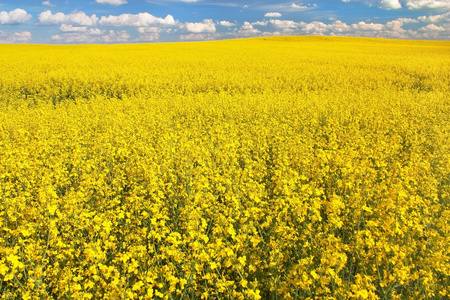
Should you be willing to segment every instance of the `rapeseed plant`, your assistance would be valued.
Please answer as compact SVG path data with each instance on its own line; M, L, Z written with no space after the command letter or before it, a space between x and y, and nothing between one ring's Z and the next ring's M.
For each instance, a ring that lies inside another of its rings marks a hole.
M98 46L0 45L0 180L0 299L443 299L449 295L450 139L449 42L317 37L275 37L270 38L198 43Z

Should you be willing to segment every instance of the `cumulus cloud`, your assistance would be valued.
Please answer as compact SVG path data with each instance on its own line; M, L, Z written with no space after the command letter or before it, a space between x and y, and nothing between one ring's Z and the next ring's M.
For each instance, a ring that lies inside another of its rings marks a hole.
M128 32L124 30L118 31L117 32L112 30L110 30L108 35L105 35L101 36L102 41L105 42L109 43L112 42L127 42L130 36Z
M317 21L314 21L310 23L306 23L302 22L300 25L302 31L308 34L322 35L329 30L328 26L325 23Z
M419 28L416 36L420 38L429 39L439 39L448 40L450 29L450 23L445 23L441 25L431 24L429 24L426 26Z
M388 10L394 9L398 9L402 8L402 6L399 1L400 0L381 0L379 6L381 8Z
M246 36L243 34L246 30L252 35L266 36L280 34L295 34L343 36L356 36L405 39L412 38L416 39L421 38L427 39L434 38L444 38L450 28L450 23L445 23L440 26L436 26L423 27L420 31L402 28L405 23L418 23L418 20L409 18L399 18L385 23L374 23L360 22L352 24L348 24L334 18L332 23L328 24L323 22L316 21L310 22L301 22L297 23L290 20L284 20L274 19L263 22L259 21L251 23L246 22L241 30L241 33L237 33L238 36ZM262 25L271 25L264 28L264 32L250 31L255 28L249 26L257 24Z
M0 43L23 43L28 41L32 39L32 35L31 33L27 31L10 33L6 32L0 31Z
M147 34L139 35L139 37L134 41L143 42L152 42L158 40L160 37L159 33L149 33Z
M70 32L51 36L52 40L59 43L117 43L126 42L129 40L130 36L128 32L123 30L121 31L116 31L110 30L107 35L104 31L97 29L92 29L84 33L76 32Z
M406 0L406 5L409 9L414 10L429 10L438 9L436 10L443 9L450 9L450 1L448 0Z
M218 24L222 26L231 27L236 25L237 24L227 21L220 21Z
M95 39L88 35L89 34L71 33L65 33L67 34L58 35L60 34L51 36L51 39L56 42L63 43L90 43L95 42Z
M274 31L276 32L265 32L261 33L261 36L265 37L268 36L278 36L282 35L282 33L278 31Z
M448 12L446 13L437 15L423 16L418 17L419 20L426 22L434 23L439 22L450 22L450 12Z
M306 34L321 35L326 35L353 36L376 36L382 32L384 24L374 24L372 23L368 24L364 22L349 25L339 20L335 20L332 24L326 24L322 22L317 21L309 22L311 23L300 22L299 27L302 33Z
M409 18L399 18L395 20L405 23L418 23L419 21L415 19Z
M186 41L207 40L209 36L203 33L190 33L192 34L182 35L180 36L180 40L182 41Z
M429 25L419 28L419 31L426 32L430 32L445 31L445 28L438 26L434 24L429 24Z
M75 26L66 24L62 24L60 27L60 31L63 32L83 32L87 31L87 27L85 26Z
M307 35L351 36L360 37L367 37L409 39L448 39L450 28L450 22L445 22L447 17L447 13L441 15L421 17L421 21L425 21L429 22L437 20L442 21L441 23L429 24L418 30L414 29L402 27L406 24L421 22L417 19L407 18L398 18L384 23L368 22L345 23L340 20L333 18L330 23L316 21L308 22L296 22L291 20L275 19L266 20L251 22L244 22L244 25L239 29L235 29L232 34L236 37L265 36L284 34ZM254 26L262 26L257 28Z
M105 33L105 30L102 30L98 28L90 28L87 32L87 34L92 35L101 35Z
M157 33L161 31L161 28L159 27L153 26L151 27L138 27L137 30L139 33Z
M1 11L0 14L0 24L6 24L10 25L15 24L19 24L27 22L32 16L29 14L23 9L18 8L8 12L6 11Z
M177 24L177 20L176 22L172 15L168 15L164 18L156 17L146 12L142 13L134 14L108 15L110 16L102 16L99 22L100 25L109 26L131 26L142 27L156 25L165 25L169 26Z
M277 18L282 16L282 14L278 12L269 12L264 15L266 17Z
M450 9L450 0L390 0L352 0L352 2L363 2L371 6L377 4L379 8L386 9L398 9L402 8L402 2L404 7L411 10L445 10ZM348 3L351 0L342 0L342 2Z
M266 21L257 21L250 24L260 26L265 26L270 22Z
M67 15L61 12L54 13L53 15L50 9L39 14L38 18L39 24L44 25L51 25L66 24L82 26L93 26L97 24L98 18L95 14L89 16L85 14L85 13L81 11L72 13Z
M291 20L270 20L269 23L278 28L285 30L296 28L298 25L299 24Z
M330 19L331 23L315 21L311 22L297 22L290 20L275 19L252 22L245 22L241 29L234 31L235 36L239 36L243 37L250 36L266 36L282 34L309 35L349 36L362 37L392 38L399 39L448 39L450 28L450 22L447 22L450 12L432 16L424 16L417 19L409 18L398 18L384 23L362 21L353 23L346 23L334 18ZM404 24L419 23L420 21L432 23L422 27L418 30L416 26L408 26L404 29ZM265 26L260 27L261 31L254 28L255 25ZM433 21L440 22L433 25Z
M388 22L385 24L383 29L388 30L400 32L405 30L402 28L403 24L403 22L397 20L393 20L393 21Z
M191 23L189 22L184 24L184 26L188 32L195 33L202 33L209 32L209 33L217 31L214 23L211 19L206 19L202 22L196 23Z
M53 7L54 5L49 1L43 1L42 4L44 6Z
M252 24L248 22L244 22L243 26L237 32L239 36L247 37L249 36L253 36L257 35L261 33L259 30L254 28Z
M345 23L339 20L337 20L327 26L330 31L335 34L339 34L343 33L348 32L351 30L351 27Z
M117 6L125 4L127 4L127 1L125 0L97 0L94 2L101 4L105 4Z
M64 33L62 34L54 35L50 38L54 41L65 43L88 43L101 42L103 38L102 37L105 33L105 31L98 28L92 28L88 29L85 27L76 27L69 25L64 26L60 26L60 30ZM62 31L61 29L66 29Z
M361 22L354 24L352 24L352 28L357 30L364 31L379 31L383 29L383 24L375 23L366 23L362 21Z

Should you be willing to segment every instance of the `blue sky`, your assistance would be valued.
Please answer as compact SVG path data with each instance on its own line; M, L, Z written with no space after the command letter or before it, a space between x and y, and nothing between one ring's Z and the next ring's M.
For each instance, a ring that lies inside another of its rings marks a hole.
M13 1L0 1L0 43L70 44L83 43L130 43L211 40L280 35L309 35L354 36L410 39L427 39L450 40L450 0L272 0L107 0L74 1L70 0L15 0Z

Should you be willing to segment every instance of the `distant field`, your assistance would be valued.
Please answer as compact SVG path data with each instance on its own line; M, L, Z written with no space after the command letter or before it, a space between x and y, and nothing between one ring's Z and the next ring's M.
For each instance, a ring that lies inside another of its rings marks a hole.
M450 288L450 42L384 40L378 39L317 37L274 37L266 38L193 43L59 46L35 45L0 45L0 299L448 299Z

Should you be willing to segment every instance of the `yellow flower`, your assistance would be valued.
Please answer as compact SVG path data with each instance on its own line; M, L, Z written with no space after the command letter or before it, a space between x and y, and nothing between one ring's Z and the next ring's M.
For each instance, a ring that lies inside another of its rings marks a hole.
M248 283L248 281L244 279L243 278L240 282L240 285L245 288L247 287Z
M7 275L5 274L9 271L9 267L3 263L0 263L0 275L4 275L2 276Z
M281 299L307 299L312 295L332 299L420 298L424 291L431 297L448 296L449 188L447 177L450 166L448 93L450 68L447 41L389 40L323 37L276 37L220 42L100 46L0 45L0 279L3 299L32 298L116 299L122 297L137 299L201 298L222 299L259 299L266 294Z
M369 296L368 291L366 289L362 289L357 292L357 296L363 299L367 299Z

